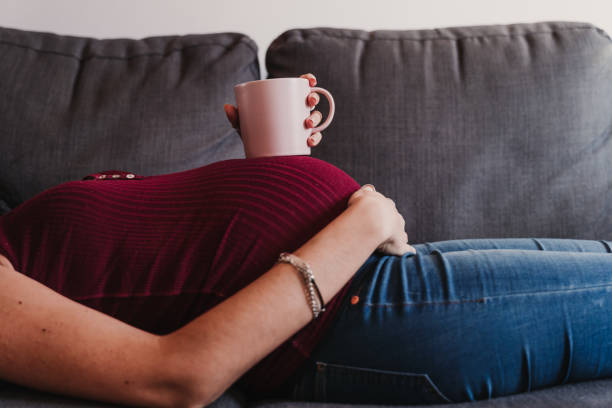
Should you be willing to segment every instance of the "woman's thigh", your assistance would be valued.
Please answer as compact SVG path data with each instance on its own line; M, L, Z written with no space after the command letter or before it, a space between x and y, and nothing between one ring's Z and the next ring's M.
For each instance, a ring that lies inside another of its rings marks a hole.
M485 238L481 239L469 239L441 241L414 245L415 249L420 253L430 253L434 251L445 252L462 251L467 250L508 249L536 250L551 251L578 252L612 252L612 242L601 240L582 240L550 238L518 238L488 239Z
M294 388L295 397L320 400L371 403L433 403L482 399L522 392L562 383L612 375L612 298L612 258L601 243L598 252L573 252L514 249L454 250L447 252L417 246L419 254L400 257L373 254L358 272L337 321L315 351ZM595 243L584 243L583 248L597 248Z

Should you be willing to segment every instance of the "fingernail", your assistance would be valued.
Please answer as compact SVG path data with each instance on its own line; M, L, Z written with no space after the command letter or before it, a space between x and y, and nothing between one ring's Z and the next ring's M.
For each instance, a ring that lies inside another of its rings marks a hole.
M314 121L312 119L308 118L307 120L307 124L309 127L313 127L314 125Z
M375 189L373 185L369 184L366 184L361 188L366 189L367 189L371 191L375 191Z

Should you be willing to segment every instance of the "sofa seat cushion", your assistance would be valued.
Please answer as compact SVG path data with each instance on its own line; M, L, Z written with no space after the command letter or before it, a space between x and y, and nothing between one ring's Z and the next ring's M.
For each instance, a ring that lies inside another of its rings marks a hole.
M571 384L510 396L473 402L454 404L416 405L400 405L392 407L417 408L578 408L607 408L611 406L612 396L612 380L595 381ZM292 401L258 401L249 405L254 408L346 408L352 405L332 403L316 403ZM386 406L380 405L361 405L353 405L353 407L368 408L381 408Z

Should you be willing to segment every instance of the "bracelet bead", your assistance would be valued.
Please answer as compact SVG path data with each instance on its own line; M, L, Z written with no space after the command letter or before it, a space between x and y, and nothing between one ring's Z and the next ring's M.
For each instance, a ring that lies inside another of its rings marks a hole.
M325 304L320 291L317 285L310 267L306 262L291 253L283 252L278 258L277 263L288 263L295 267L296 269L301 275L304 281L305 288L308 304L309 302L313 315L313 320L319 316L321 312L325 311Z

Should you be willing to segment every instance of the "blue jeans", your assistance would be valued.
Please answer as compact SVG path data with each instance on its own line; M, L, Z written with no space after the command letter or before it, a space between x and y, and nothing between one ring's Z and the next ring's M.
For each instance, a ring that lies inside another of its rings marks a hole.
M576 381L612 376L612 269L611 242L601 241L547 239L479 239L449 241L416 245L417 255L391 256L374 253L358 271L334 323L291 384L292 398L318 401L387 404L427 404L485 399Z

